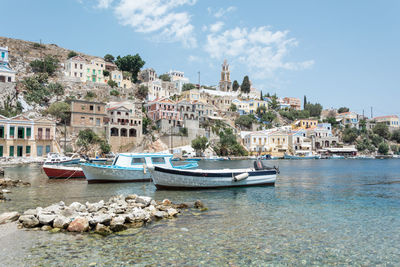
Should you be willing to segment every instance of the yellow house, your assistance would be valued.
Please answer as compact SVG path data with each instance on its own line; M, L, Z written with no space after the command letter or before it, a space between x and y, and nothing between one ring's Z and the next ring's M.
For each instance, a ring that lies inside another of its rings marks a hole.
M292 125L292 129L298 130L301 129L309 129L316 128L318 124L318 120L310 119L300 119L302 120L298 120L293 124Z
M184 99L191 102L192 101L200 101L200 93L198 89L192 89L190 90L184 91L181 93L181 97L182 101Z
M55 122L44 118L33 120L21 115L9 118L0 115L0 157L6 156L11 157L27 157L46 156L47 153L52 152L59 152L59 150L55 140L56 124Z

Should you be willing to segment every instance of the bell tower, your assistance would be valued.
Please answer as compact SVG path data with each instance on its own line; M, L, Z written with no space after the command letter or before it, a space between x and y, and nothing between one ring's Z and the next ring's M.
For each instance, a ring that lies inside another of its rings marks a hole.
M221 79L219 83L219 90L227 92L232 91L232 84L230 78L229 64L228 64L226 59L225 59L222 65L221 75Z

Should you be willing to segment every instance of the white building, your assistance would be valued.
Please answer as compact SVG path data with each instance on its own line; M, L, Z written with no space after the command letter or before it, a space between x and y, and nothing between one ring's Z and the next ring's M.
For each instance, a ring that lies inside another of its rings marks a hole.
M171 80L171 82L174 82L176 90L177 89L180 95L181 91L182 93L182 86L185 84L189 83L189 79L185 77L184 76L184 72L179 71L175 70L171 70L166 74L168 74Z
M95 58L89 62L84 58L80 56L76 56L67 60L64 65L65 71L65 76L73 78L78 81L83 82L87 82L106 83L103 72L106 64L104 60L100 58Z
M0 47L0 82L15 82L15 77L16 71L12 70L10 66L9 65L9 54L8 47Z

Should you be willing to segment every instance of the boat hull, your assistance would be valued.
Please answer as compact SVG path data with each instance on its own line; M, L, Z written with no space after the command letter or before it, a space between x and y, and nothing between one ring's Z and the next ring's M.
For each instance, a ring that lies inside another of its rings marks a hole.
M152 171L151 169L153 181L157 189L205 189L218 188L237 187L258 186L267 185L271 186L275 184L276 176L276 170L248 171L248 178L238 181L234 181L232 178L243 173L243 171L238 171L234 170L225 172L214 172L210 171L204 172L196 171L176 170L168 168L156 167Z
M51 166L43 166L43 169L48 178L53 179L60 179L79 178L85 178L85 176L81 168L73 167L75 168L59 168Z
M144 182L151 181L151 174L147 170L145 171L142 169L126 168L115 166L94 164L90 164L84 163L86 164L81 164L84 174L88 183L113 183L118 182L116 183L127 182Z
M48 165L65 165L74 164L78 164L80 163L80 159L79 158L77 159L66 160L64 161L52 162L46 161L45 164Z

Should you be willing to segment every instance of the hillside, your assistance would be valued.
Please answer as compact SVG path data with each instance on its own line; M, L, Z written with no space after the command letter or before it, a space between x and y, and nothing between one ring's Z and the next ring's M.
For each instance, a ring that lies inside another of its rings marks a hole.
M55 44L40 44L32 42L4 37L0 37L0 46L8 46L9 50L10 65L13 69L17 71L17 79L21 79L31 73L29 63L34 60L42 58L49 55L54 57L58 59L60 63L64 62L67 58L68 53L72 51L68 49L62 48ZM95 58L92 56L77 52L79 54L88 59Z

